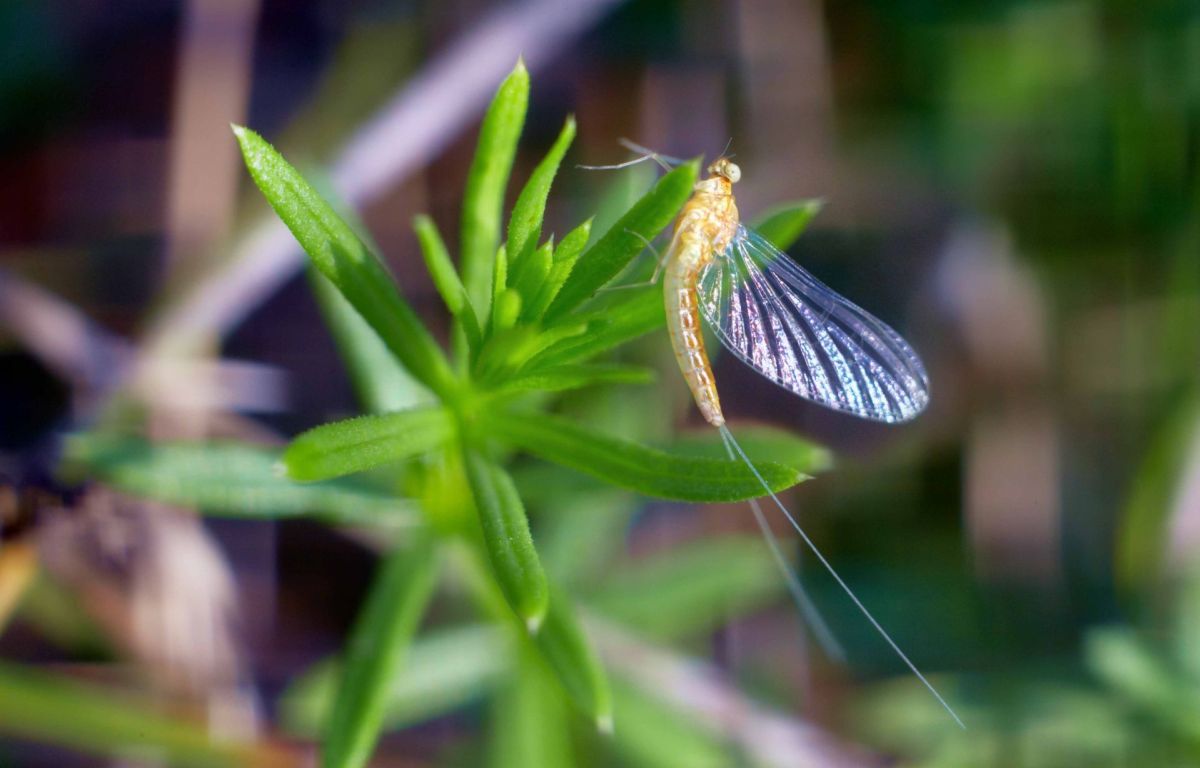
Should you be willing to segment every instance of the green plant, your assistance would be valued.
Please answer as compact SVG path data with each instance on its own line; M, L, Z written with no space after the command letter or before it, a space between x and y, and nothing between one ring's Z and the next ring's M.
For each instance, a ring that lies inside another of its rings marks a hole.
M519 645L518 656L545 665L578 708L605 730L612 728L613 706L608 679L581 625L573 601L550 581L534 543L522 498L504 462L515 448L644 495L695 501L735 501L762 493L753 475L739 463L661 450L607 436L546 411L549 400L533 393L648 380L646 369L591 363L594 357L662 325L661 301L655 290L599 294L673 218L694 185L698 164L690 162L668 173L590 247L588 220L559 240L541 237L550 185L576 130L571 119L518 196L501 243L501 207L527 104L529 80L520 64L500 87L485 119L463 201L462 254L457 270L431 220L420 216L414 224L430 274L452 318L453 357L446 356L363 241L288 163L254 132L235 127L249 169L259 188L305 249L314 265L433 399L428 405L316 427L293 441L281 458L288 477L303 481L325 480L391 463L409 461L408 490L421 501L429 531L409 536L389 554L349 644L325 736L324 763L333 767L364 764L384 717L384 701L429 594L437 549L456 543L478 571L477 598L492 616L515 625L508 642ZM763 461L758 466L774 489L784 489L805 477L798 467ZM365 367L355 372L362 381L377 373Z
M726 460L714 433L657 447L613 436L551 411L565 394L589 392L584 410L610 409L620 389L652 380L651 369L595 359L663 326L662 300L656 288L602 292L672 220L696 182L697 162L668 172L592 242L590 218L559 239L543 235L545 206L553 179L575 133L570 118L517 197L501 240L501 208L528 100L528 74L520 64L500 87L485 119L463 201L462 250L457 268L431 218L419 215L413 225L429 272L451 318L449 353L440 347L357 230L260 136L235 126L250 175L311 258L311 284L367 414L307 431L281 453L239 444L156 444L106 433L82 434L71 443L71 460L120 490L229 516L285 517L299 514L367 530L384 548L377 575L344 651L298 678L283 700L284 726L293 733L320 737L324 766L365 765L380 731L442 714L484 695L496 702L489 752L497 766L571 763L567 750L615 728L614 748L642 765L672 765L672 756L691 754L695 765L727 764L729 745L626 677L611 683L588 629L596 626L657 642L678 642L713 631L730 613L751 609L780 595L781 583L760 540L736 535L698 542L607 572L621 556L622 533L637 506L635 494L697 502L736 501L761 494L761 485L743 464ZM825 451L778 431L746 431L744 445L773 489L783 490L829 464ZM466 593L480 618L458 623L428 622L425 614L440 584ZM801 233L817 206L805 201L774 212L766 225L784 245ZM621 398L618 408L631 423L651 424L658 409L651 398ZM572 726L572 708L593 722L590 732ZM540 513L540 525L532 527L526 509ZM519 461L522 452L550 463Z

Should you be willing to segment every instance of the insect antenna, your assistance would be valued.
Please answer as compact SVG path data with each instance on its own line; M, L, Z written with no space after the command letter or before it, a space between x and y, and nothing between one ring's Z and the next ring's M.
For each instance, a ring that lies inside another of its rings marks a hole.
M661 154L622 137L618 142L625 148L640 155L635 158L621 163L605 165L576 165L577 168L589 170L614 170L629 167L651 159L666 171L670 171L675 166L683 164L685 160Z
M966 731L966 726L955 711L897 644L828 561L767 483L726 426L722 424L718 427L725 442L727 449L732 448L759 481L764 490L788 521L807 547L897 655L947 712L959 727Z

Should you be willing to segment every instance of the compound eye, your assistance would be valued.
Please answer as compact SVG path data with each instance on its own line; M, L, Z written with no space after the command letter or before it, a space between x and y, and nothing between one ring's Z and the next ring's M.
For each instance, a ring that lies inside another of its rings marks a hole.
M728 161L724 163L724 174L731 183L737 183L740 179L740 168L735 164Z

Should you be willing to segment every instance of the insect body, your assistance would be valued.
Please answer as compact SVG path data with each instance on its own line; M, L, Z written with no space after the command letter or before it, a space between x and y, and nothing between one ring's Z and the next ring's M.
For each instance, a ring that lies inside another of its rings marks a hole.
M755 370L791 392L831 408L873 420L895 422L911 419L928 404L928 379L916 352L888 326L825 286L757 234L741 225L731 186L740 179L740 169L725 157L708 166L708 178L698 182L679 216L665 262L664 297L671 341L680 369L705 420L718 428L731 459L738 456L761 482L766 493L823 566L897 654L961 727L962 721L882 627L810 539L789 510L771 490L726 425L701 330L702 315L723 345ZM757 501L751 500L751 507L795 600L827 649L837 647L784 558Z
M677 360L704 418L716 427L725 423L700 327L700 309L697 287L701 272L710 266L717 254L728 248L738 227L738 214L731 185L741 177L738 167L724 158L710 166L710 177L697 183L693 195L681 212L667 256L664 290L668 328Z
M914 418L929 402L928 380L920 360L910 346L888 326L828 288L752 230L740 225L731 187L741 176L737 166L723 157L709 167L709 178L701 180L681 213L667 257L664 285L668 324L677 359L705 420L719 428L724 421L698 322L702 314L724 346L764 376L793 393L837 410L877 421L898 422Z

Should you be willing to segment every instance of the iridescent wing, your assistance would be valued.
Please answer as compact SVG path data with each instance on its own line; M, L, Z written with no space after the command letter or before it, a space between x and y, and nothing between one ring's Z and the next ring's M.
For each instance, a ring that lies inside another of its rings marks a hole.
M882 422L906 422L924 409L929 399L928 377L915 351L890 327L830 289L753 231L740 225L728 249L716 257L700 276L698 288L701 309L709 325L726 348L765 377L789 391L833 409Z

